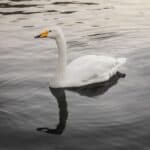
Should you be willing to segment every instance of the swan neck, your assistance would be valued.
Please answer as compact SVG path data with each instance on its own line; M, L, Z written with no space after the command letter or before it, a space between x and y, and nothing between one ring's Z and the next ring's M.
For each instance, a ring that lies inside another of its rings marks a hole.
M56 38L56 42L58 50L58 57L57 68L56 73L58 79L59 77L59 79L63 77L66 70L67 57L66 54L67 48L65 39L63 35L60 35L60 36Z

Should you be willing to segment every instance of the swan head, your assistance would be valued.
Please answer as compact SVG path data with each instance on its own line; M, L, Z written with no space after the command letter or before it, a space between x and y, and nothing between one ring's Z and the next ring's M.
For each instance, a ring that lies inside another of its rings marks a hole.
M33 38L47 38L56 39L63 35L61 29L59 28L54 27L56 28L52 28L48 30L46 30L42 32Z

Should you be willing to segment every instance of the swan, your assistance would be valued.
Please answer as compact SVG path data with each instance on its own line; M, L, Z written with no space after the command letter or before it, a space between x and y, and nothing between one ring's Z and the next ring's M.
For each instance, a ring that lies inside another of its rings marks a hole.
M58 58L57 62L56 71L54 75L50 78L50 87L56 88L73 87L78 87L96 83L103 82L108 80L115 74L116 74L120 67L122 65L126 62L126 58L115 58L110 56L96 55L87 55L77 58L71 62L72 63L67 64L67 47L65 38L63 33L61 29L57 27L53 27L49 30L47 30L42 32L36 36L34 37L37 38L50 38L56 40L56 42L58 50Z

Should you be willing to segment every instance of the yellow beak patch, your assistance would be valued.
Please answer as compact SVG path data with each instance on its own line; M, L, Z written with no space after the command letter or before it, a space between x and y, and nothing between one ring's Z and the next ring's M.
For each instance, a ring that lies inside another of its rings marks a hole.
M48 33L49 33L47 29L46 31L45 31L40 34L40 38L47 38L48 37Z

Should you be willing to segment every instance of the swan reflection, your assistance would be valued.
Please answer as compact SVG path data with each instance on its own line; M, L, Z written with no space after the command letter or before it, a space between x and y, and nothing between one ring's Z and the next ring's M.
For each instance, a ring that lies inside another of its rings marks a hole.
M42 131L47 133L56 134L60 134L64 131L66 124L67 119L68 117L68 113L67 104L65 92L63 88L59 88L55 89L56 88L50 88L49 86L49 89L55 98L56 98L58 107L59 109L59 121L55 129L51 129L46 127L37 128L38 131Z
M56 99L59 111L59 121L56 127L57 128L51 129L53 128L43 127L37 128L37 131L41 131L46 133L55 134L62 134L65 128L68 116L68 110L66 97L65 92L65 90L70 90L79 93L81 95L91 97L104 94L108 89L117 83L120 78L124 78L125 76L126 75L119 72L118 72L107 81L99 83L89 85L80 87L64 88L53 88L49 87L50 92L51 92Z

